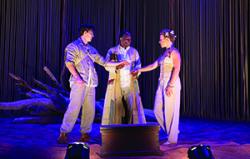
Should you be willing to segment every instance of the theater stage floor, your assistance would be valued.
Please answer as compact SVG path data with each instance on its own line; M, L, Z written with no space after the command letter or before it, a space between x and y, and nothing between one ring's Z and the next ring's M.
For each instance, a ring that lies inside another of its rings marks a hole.
M145 158L149 159L153 158L158 159L187 159L187 149L193 145L204 144L210 145L214 156L217 159L250 159L250 123L242 122L235 122L213 121L193 119L182 118L180 122L180 128L179 143L175 145L161 145L160 149L164 152L164 156L147 156L113 157L116 158L127 158L131 159L133 158L140 159ZM28 159L63 159L66 152L66 145L59 145L56 141L60 124L13 124L11 118L0 118L0 159L19 159L23 158ZM92 139L90 143L91 159L96 159L100 158L98 154L100 150L100 142L99 124L94 124L93 128ZM72 142L77 141L80 136L78 129L80 124L76 124L73 131L70 135ZM165 138L161 135L161 140Z

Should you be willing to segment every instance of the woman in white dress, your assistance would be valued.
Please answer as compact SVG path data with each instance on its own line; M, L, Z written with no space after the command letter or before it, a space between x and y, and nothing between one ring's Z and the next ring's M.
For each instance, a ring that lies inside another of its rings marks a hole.
M179 75L181 64L181 59L179 51L173 46L176 37L173 30L167 29L163 29L160 33L160 38L159 43L162 48L166 48L165 52L153 63L147 66L132 72L132 74L136 74L140 72L145 72L153 70L160 66L160 74L158 87L155 98L154 111L156 118L158 122L162 128L168 135L168 140L165 144L173 143L177 143L178 139L179 127L178 129L179 123L180 97L181 84L180 80Z

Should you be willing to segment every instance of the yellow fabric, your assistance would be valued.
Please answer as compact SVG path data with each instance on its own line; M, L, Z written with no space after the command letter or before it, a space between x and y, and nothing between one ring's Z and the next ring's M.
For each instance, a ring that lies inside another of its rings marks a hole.
M117 124L122 124L122 119L125 115L125 111L122 100L122 89L120 86L120 79L119 70L116 72L110 72L109 79L109 81L113 81L108 83L107 90L106 92L104 106L102 120L102 125ZM132 108L131 117L129 121L129 123L138 124L146 123L146 121L142 104L141 99L139 93L139 88L137 79L133 79L131 75L131 82L129 90L128 100L128 104L130 104Z

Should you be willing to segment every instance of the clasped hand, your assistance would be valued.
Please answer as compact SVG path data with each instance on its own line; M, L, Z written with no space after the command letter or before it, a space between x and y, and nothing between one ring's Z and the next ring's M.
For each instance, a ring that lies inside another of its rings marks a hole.
M132 76L137 76L139 73L140 72L139 69L135 69L137 70L134 70L131 72Z
M130 64L128 61L125 60L123 61L118 65L117 64L116 69L120 69Z

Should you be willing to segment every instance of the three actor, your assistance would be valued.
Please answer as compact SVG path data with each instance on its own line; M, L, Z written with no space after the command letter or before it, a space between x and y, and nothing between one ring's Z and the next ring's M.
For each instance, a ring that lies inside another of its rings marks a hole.
M181 85L180 83L179 74L181 63L180 53L173 45L176 37L173 31L168 29L162 30L160 34L160 46L167 49L162 56L152 64L142 68L139 54L137 50L130 46L132 38L130 32L124 31L120 33L120 40L118 45L109 49L105 59L101 56L95 48L88 43L92 41L94 34L94 27L91 25L83 25L81 28L81 36L66 47L65 51L66 57L65 64L71 74L70 79L70 102L64 116L60 131L60 135L58 139L58 143L68 143L68 135L72 130L82 107L81 120L81 136L80 141L86 142L90 138L89 134L91 130L95 112L95 88L98 84L97 74L94 67L94 62L104 67L109 73L109 79L105 97L102 121L102 125L117 124L144 124L146 121L141 100L139 88L137 79L140 73L153 70L160 66L160 74L159 83L155 98L154 112L158 122L162 128L168 135L168 143L177 143L179 130L178 128L179 124L180 94Z

